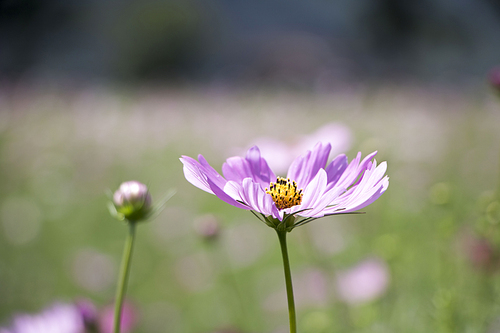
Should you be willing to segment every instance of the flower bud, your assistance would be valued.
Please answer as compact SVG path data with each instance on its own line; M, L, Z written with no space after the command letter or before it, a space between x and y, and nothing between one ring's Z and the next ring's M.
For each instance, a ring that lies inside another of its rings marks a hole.
M145 219L150 215L152 209L151 202L151 198L147 186L137 181L128 181L121 184L118 190L113 194L113 200L117 213L119 214L129 221L137 221Z

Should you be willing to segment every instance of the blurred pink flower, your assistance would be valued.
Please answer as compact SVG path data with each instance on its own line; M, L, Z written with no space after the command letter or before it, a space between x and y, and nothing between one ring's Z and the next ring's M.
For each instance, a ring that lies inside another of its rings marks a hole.
M388 287L390 278L390 275L388 267L386 263L379 259L367 259L349 269L339 272L337 276L337 291L341 300L353 305L365 303L376 299L383 295Z
M82 298L74 304L60 303L55 303L38 314L21 314L14 316L11 326L7 328L0 327L0 333L84 333L88 332L109 333L113 333L114 306L110 305L99 311L91 301ZM122 314L122 328L121 333L130 333L136 324L136 312L133 306L129 302L125 302Z
M295 299L297 308L302 308L324 306L328 305L329 295L329 291L328 278L323 271L313 268L309 268L295 276L293 283L297 286L295 293ZM266 311L280 311L286 308L286 306L282 301L286 296L285 290L280 288L280 290L269 294L264 301L263 306Z
M352 141L352 135L350 129L345 125L338 123L327 123L312 134L299 136L294 141L283 141L270 137L261 137L254 140L252 145L258 146L261 152L263 158L265 158L271 169L278 173L282 173L286 172L288 167L295 158L305 151L310 150L314 147L317 142L331 143L331 155L336 155L349 149Z
M135 326L137 321L137 312L134 306L129 302L125 301L123 304L121 319L121 333L130 333ZM114 327L114 304L104 307L100 313L98 326L100 333L113 333Z
M85 327L89 330L93 332L95 331L98 317L98 309L90 300L86 299L81 299L76 302L76 306L83 320Z
M338 123L329 123L324 125L311 134L307 135L301 137L294 146L294 158L306 150L311 150L315 146L317 142L326 142L331 144L331 155L336 155L349 149L351 145L352 137L350 129L345 125Z
M194 228L196 233L203 239L209 241L216 239L220 235L221 229L220 224L215 216L210 214L206 214L195 219L194 224Z
M493 88L496 92L500 94L500 66L492 69L490 71L488 75L488 79L489 83Z
M278 173L284 173L287 169L293 160L295 156L295 149L289 144L283 142L274 138L268 137L260 137L253 142L253 145L258 146L261 152L262 157L266 159L270 168L274 170Z
M85 328L84 321L79 310L75 305L60 303L56 303L48 308L37 314L20 314L15 316L10 327L8 328L0 328L0 333L85 333Z
M469 260L469 262L477 268L488 272L492 272L498 269L500 265L499 260L499 253L492 242L485 238L474 234L470 231L465 231L459 240L461 251L465 257Z

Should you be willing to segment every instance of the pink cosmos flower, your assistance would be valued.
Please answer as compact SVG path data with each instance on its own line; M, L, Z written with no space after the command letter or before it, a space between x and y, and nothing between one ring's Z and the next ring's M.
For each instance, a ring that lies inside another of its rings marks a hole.
M258 146L262 155L266 160L268 164L273 170L278 173L286 172L289 166L296 156L300 155L305 151L313 148L317 142L328 142L332 144L330 154L337 154L350 148L352 137L350 129L346 126L340 123L327 123L311 134L299 136L295 141L289 138L282 140L272 137L263 137L257 138L253 144Z
M488 77L489 82L493 89L498 93L500 93L500 66L499 66L490 70Z
M374 300L383 295L387 289L389 285L390 276L389 269L386 263L379 259L374 258L365 260L351 268L340 272L337 277L337 285L339 296L343 301L353 305L360 304Z
M75 303L62 303L56 302L41 312L36 314L19 314L14 316L10 328L4 328L0 327L0 333L87 333L91 332L106 333L113 333L113 318L114 320L113 306L108 306L99 311L92 302L83 298ZM131 303L125 301L121 319L122 326L121 333L131 333L137 321L137 312Z
M130 302L124 301L121 316L121 326L120 332L125 333L130 333L134 328L137 322L137 312L135 307ZM99 326L99 332L104 333L113 333L114 329L114 305L109 305L103 309L100 315L98 326Z
M0 333L85 333L85 326L84 321L77 307L72 304L56 303L50 307L37 314L19 314L14 317L11 327L6 329L0 327Z
M261 154L259 148L255 146L248 150L246 157L230 157L222 166L223 177L209 164L202 155L198 155L198 161L185 155L180 159L183 164L184 175L191 184L207 192L236 207L249 210L262 216L261 221L274 228L283 228L290 232L293 228L324 216L354 212L372 203L387 189L389 182L385 174L387 166L386 161L377 166L374 158L376 151L361 160L361 152L350 164L344 154L339 155L327 164L328 157L331 149L331 144L318 143L313 149L295 159L290 166L286 178L277 177Z

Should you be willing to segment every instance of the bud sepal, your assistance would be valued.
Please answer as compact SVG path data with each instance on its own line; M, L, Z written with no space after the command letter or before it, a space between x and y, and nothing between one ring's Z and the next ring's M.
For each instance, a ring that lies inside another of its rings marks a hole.
M158 204L152 205L151 196L147 187L147 186L137 181L128 181L121 184L118 190L113 193L115 194L108 193L111 200L108 204L108 210L112 216L121 221L137 222L147 220L157 216L163 209L167 201L175 194L175 190L170 190Z

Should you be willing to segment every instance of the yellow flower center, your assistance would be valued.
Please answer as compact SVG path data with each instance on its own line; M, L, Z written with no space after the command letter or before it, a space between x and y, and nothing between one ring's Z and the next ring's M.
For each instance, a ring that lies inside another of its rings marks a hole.
M301 189L297 191L297 186L296 182L278 176L276 182L271 182L270 187L265 189L266 193L271 195L275 203L277 208L281 210L283 209L292 207L301 203L303 194Z

